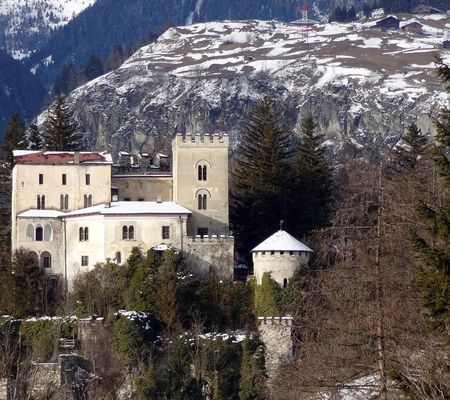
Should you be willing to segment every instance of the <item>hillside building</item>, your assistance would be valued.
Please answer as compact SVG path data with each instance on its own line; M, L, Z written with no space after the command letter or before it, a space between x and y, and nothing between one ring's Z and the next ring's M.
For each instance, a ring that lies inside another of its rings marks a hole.
M98 263L110 261L120 264L126 261L133 247L139 246L144 251L151 248L162 250L172 247L183 252L189 266L200 275L212 275L224 278L232 278L233 272L234 239L229 234L228 207L228 154L229 140L227 136L211 135L177 135L172 142L173 161L172 172L153 171L133 174L112 174L113 163L110 154L94 152L63 152L15 151L12 188L12 249L24 249L42 266L48 275L62 279L70 285L77 274L91 270ZM146 161L149 157L144 155L142 159Z
M288 233L280 229L280 230L265 240L253 249L252 254L254 273L257 284L261 284L263 275L266 272L271 274L271 278L282 287L286 287L295 272L299 267L308 263L310 256L313 251L308 247Z

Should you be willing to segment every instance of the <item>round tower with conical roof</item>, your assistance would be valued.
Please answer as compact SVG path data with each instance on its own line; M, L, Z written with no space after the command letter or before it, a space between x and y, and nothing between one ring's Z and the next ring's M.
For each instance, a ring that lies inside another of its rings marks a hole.
M281 287L286 287L289 281L300 266L308 263L310 256L313 251L307 246L285 231L281 229L280 230L262 242L252 250L252 256L254 268L254 274L258 285L261 284L263 274L267 272L271 274L272 279L276 281Z

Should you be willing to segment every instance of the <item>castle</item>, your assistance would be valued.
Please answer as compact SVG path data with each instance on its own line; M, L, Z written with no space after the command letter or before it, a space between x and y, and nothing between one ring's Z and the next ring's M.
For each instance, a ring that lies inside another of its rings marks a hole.
M62 279L70 286L77 274L91 270L98 263L110 261L121 264L128 258L133 247L139 246L144 251L152 248L163 250L171 247L183 252L188 265L201 276L211 275L223 278L233 278L234 239L229 233L228 166L229 137L225 135L179 135L174 136L172 144L172 172L155 170L133 175L112 174L113 161L110 154L97 152L67 152L15 151L12 183L12 249L23 249L30 254L52 279Z

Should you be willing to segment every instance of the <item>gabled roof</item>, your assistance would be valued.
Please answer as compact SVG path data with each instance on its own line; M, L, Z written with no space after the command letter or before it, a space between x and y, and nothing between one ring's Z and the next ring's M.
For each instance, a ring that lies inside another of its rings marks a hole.
M19 150L14 150L13 155L15 164L49 164L51 165L56 164L60 165L67 164L74 164L75 162L79 162L79 164L112 164L112 158L110 154L106 152L80 152L58 151L41 151ZM77 160L78 154L79 156L79 160Z
M291 235L285 231L280 230L274 234L255 247L251 252L268 251L292 251L313 252L313 250L308 247Z

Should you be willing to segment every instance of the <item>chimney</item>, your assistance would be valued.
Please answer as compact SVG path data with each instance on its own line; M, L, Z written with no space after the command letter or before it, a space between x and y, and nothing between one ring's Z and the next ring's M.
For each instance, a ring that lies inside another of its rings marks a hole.
M73 161L75 165L79 165L80 163L80 153L79 151L75 151L74 153L74 157Z
M162 199L160 195L159 197L158 195L156 203L157 202L158 203L162 203Z

